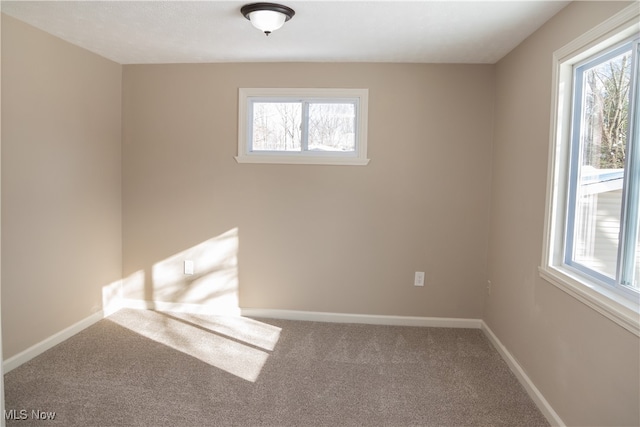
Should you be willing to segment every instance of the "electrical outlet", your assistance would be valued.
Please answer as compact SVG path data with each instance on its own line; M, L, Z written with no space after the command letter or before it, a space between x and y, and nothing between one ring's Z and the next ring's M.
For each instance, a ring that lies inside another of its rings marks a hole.
M187 275L193 275L194 273L194 261L192 260L185 260L184 263L184 274Z
M414 286L424 286L425 278L425 273L423 272L415 272L414 282Z

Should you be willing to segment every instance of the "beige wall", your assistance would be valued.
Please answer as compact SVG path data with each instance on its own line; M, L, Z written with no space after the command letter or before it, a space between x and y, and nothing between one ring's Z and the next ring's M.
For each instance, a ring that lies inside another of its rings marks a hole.
M100 310L102 306L102 286L121 278L121 66L55 38L2 14L2 321L4 358L8 358Z
M179 270L186 251L227 232L238 235L237 271L241 307L393 315L480 318L483 308L488 229L493 90L493 66L481 65L274 63L262 64L152 65L123 66L123 263L125 276L145 277L145 284L128 286L127 296L147 300L207 304L218 295L212 290L229 285L234 272L216 280L209 277L210 268L195 280L184 281ZM369 166L238 165L233 158L237 150L237 101L239 87L340 87L369 88ZM426 271L426 287L413 287L414 271ZM163 280L157 269L167 264L174 279ZM208 281L211 292L190 292L193 286L204 286Z
M637 337L540 278L537 269L541 261L550 123L551 91L551 60L553 52L623 8L627 3L603 2L576 2L568 6L537 32L496 65L495 136L493 150L493 167L489 275L493 283L491 295L487 298L484 319L521 365L555 410L568 425L640 425L639 378L640 343Z

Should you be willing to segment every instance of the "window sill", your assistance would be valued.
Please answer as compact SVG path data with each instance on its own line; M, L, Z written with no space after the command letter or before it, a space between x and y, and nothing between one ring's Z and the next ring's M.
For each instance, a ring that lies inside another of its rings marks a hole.
M370 160L365 158L351 157L312 156L297 156L275 155L242 155L234 157L238 163L261 164L295 164L318 165L339 165L364 166L368 164Z
M621 295L615 292L594 284L590 283L583 278L567 270L551 266L539 267L539 275L546 281L554 285L629 331L640 337L640 304Z

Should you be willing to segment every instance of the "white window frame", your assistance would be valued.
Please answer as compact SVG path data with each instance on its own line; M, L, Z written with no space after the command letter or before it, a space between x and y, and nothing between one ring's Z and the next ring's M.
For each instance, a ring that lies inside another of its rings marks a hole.
M620 292L564 264L565 233L567 208L569 193L569 168L571 140L573 68L577 64L592 56L629 38L640 31L640 12L636 4L628 7L567 45L554 52L553 57L551 124L544 234L542 261L539 271L541 277L636 335L640 337L640 298L636 295Z
M367 155L368 101L368 89L303 88L240 88L238 104L238 154L235 158L238 163L300 164L335 165L354 165L363 166L369 163ZM265 100L311 102L325 101L330 102L347 101L356 103L356 139L354 152L332 152L303 150L294 152L274 151L253 151L251 137L250 126L252 122L250 105L252 100Z

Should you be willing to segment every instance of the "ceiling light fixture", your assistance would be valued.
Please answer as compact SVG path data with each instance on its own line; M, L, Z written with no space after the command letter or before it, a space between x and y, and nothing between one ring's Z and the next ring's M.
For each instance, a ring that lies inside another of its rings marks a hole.
M295 15L295 11L289 7L273 3L254 3L246 5L241 8L241 12L246 19L250 20L253 26L262 31L267 35L283 26L285 22L289 20Z

